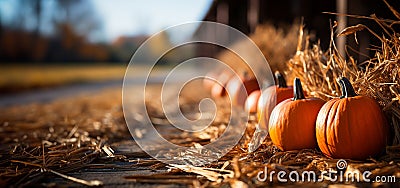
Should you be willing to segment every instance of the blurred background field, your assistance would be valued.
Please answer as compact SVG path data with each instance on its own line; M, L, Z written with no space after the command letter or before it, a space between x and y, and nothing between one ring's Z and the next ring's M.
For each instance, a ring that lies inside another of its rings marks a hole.
M152 35L169 26L184 22L201 20L210 5L211 1L203 0L193 3L178 1L174 8L160 8L170 6L170 3L155 0L147 2L120 0L114 2L90 0L59 0L55 1L37 0L28 1L20 0L0 0L0 95L7 95L17 92L24 92L58 86L74 84L83 84L116 80L122 81L127 66L131 57L139 46ZM162 66L174 64L180 60L193 54L193 48L186 48L180 53L167 55L156 64ZM164 32L151 45L151 51L148 55L157 54L160 47L169 46L174 36ZM141 66L136 66L139 75L141 73ZM172 18L166 19L165 14L169 14ZM196 5L196 10L190 9L192 5ZM135 62L144 65L147 63Z
M42 66L38 65L0 65L0 93L20 92L32 89L42 88L46 88L70 84L74 84L96 82L111 80L122 80L125 73L126 67L125 65L101 64L96 66L88 64L63 64Z
M332 15L325 12L345 11L351 15L366 15L375 14L381 17L393 19L393 15L387 10L384 2L372 0L363 1L357 0L352 1L334 0L322 2L315 0L306 0L301 3L291 0L283 0L278 2L270 0L242 0L235 2L224 0L201 0L193 2L178 0L167 2L159 0L141 1L118 0L114 2L95 0L60 0L56 1L36 0L29 1L19 0L0 0L0 93L10 93L14 92L73 83L81 83L122 78L124 66L128 64L133 54L145 40L154 34L161 31L160 35L150 45L149 56L160 53L160 49L171 46L177 41L190 37L196 33L196 28L177 34L169 33L162 30L174 25L195 21L211 21L229 25L250 36L263 52L270 64L283 70L283 63L289 59L295 52L298 25L301 18L309 34L309 41L314 44L320 44L323 49L327 49L330 41L330 23L337 18L347 20L348 25L359 23L367 24L373 30L380 29L379 25L369 22L365 19ZM184 45L165 55L158 61L156 65L176 65L192 57L216 57L235 67L235 60L230 59L229 55L219 54L224 48L210 45L200 45L194 46ZM347 53L360 61L366 60L369 56L373 56L371 49L375 45L379 45L379 41L366 31L360 31L357 35L359 44L351 37L342 37L348 46ZM390 1L393 7L400 7L398 1ZM344 10L343 2L347 2Z

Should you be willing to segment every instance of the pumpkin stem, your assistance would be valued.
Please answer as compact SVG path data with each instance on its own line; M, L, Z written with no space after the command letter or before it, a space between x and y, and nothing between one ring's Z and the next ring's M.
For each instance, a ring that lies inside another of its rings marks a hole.
M277 86L280 88L287 88L286 80L285 79L283 75L278 71L276 71L275 74L275 78L277 82Z
M345 98L357 96L353 87L349 80L345 77L341 77L338 82L341 88L342 96L339 98Z
M243 70L241 74L242 74L243 78L243 80L245 80L249 79L250 76L248 71L247 70Z
M301 82L299 78L295 78L294 81L293 89L294 91L294 96L293 100L295 101L296 100L305 99L305 98L302 87Z

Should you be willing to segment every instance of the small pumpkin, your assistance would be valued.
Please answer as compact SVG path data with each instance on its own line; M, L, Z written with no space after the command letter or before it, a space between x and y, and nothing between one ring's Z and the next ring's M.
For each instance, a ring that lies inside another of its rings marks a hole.
M227 84L232 77L233 76L231 72L227 71L223 71L220 75L216 80L218 81L216 82L215 82L211 89L211 96L214 98L218 98L222 97L226 95L226 90L225 88Z
M258 101L261 95L261 91L259 90L255 90L257 91L253 91L247 98L245 104L245 110L250 113L256 113L257 111L257 109Z
M276 105L284 100L289 98L293 98L293 87L291 86L287 86L286 81L284 77L281 73L277 72L275 72L276 85L274 86L269 87L263 91L262 92L257 105L257 119L259 123L260 127L265 128L263 129L268 130L268 124L270 115L273 109Z
M374 99L364 96L360 96L356 94L350 82L347 78L343 77L338 80L343 95L339 98L335 98L327 102L321 109L318 115L316 126L316 136L319 148L327 156L333 158L339 158L363 160L369 157L377 156L385 147L388 134L388 128L383 114L378 104Z
M305 98L299 78L295 78L294 83L294 99L287 99L278 104L272 111L269 122L269 132L272 142L280 149L284 151L291 150L309 149L316 148L317 144L315 136L315 124L319 110L323 106L324 102L322 99L316 98Z
M209 92L210 90L211 92L212 87L217 83L216 81L211 78L213 78L217 79L218 77L218 72L213 71L208 73L207 73L205 77L202 82L203 86L204 89Z
M226 89L229 95L232 104L237 106L244 107L245 102L248 95L252 92L260 89L259 86L258 81L254 77L250 77L247 72L243 72L241 76L239 78L237 77L233 77L228 83L226 87Z

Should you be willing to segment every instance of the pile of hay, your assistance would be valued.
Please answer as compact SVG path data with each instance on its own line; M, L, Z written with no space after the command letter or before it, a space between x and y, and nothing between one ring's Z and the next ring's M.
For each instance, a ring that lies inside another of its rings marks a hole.
M290 41L297 42L295 54L287 61L280 60L275 61L270 53L280 54L272 48L280 45L271 45L272 49L262 45L268 43L265 35L257 32L251 37L260 48L268 60L272 70L284 71L289 81L298 76L304 82L303 87L309 95L328 100L341 95L340 88L336 81L340 77L344 76L349 78L358 94L371 97L377 100L386 116L394 135L391 143L387 146L385 155L378 158L371 158L364 161L348 161L346 173L371 171L374 177L383 175L392 176L399 180L400 176L399 156L400 146L400 88L399 84L400 76L400 34L392 27L400 22L400 13L388 5L389 8L399 20L393 20L381 19L374 16L368 18L379 24L385 32L382 36L377 34L366 26L361 24L349 27L337 34L332 33L331 44L328 50L322 50L319 44L310 44L310 36L305 33L301 27L296 38ZM277 180L276 174L264 182L257 181L257 174L266 168L277 173L281 171L288 173L295 170L300 174L305 171L314 171L319 177L322 171L338 171L336 165L337 159L330 159L324 156L317 150L309 150L281 152L272 144L270 138L266 139L261 147L254 153L246 153L248 144L254 130L249 127L239 145L226 156L231 164L225 169L231 169L235 176L210 185L218 186L227 184L233 187L246 185L252 187L283 184ZM359 62L350 56L346 59L339 54L334 42L334 38L353 34L362 30L367 30L381 41L381 46L375 50L375 56L364 62ZM327 177L316 186L325 186L338 183L354 184L360 186L371 186L364 182L348 182L332 181ZM233 60L224 52L221 60ZM311 182L291 183L295 185L306 185ZM285 54L289 54L292 47L288 49L281 58L285 58ZM372 186L381 186L383 185L375 182ZM267 28L266 33L272 33ZM279 40L286 41L284 37ZM335 24L331 29L335 29Z
M64 99L47 104L33 104L0 108L0 187L5 187L10 186L19 187L36 185L45 178L54 175L62 177L78 183L91 186L96 185L101 185L101 181L88 181L67 176L66 173L76 171L87 167L95 161L104 158L110 160L114 160L120 156L113 155L110 144L131 137L124 122L119 91L116 91L105 91L94 96L81 96L74 98Z
M374 36L379 38L381 42L381 47L375 50L375 56L364 62L358 62L350 56L348 59L344 59L338 51L333 41L334 35L332 32L331 45L327 51L323 51L318 44L311 45L307 42L303 45L299 43L298 50L293 58L289 60L287 74L290 78L298 77L302 80L304 88L310 95L328 100L332 98L340 96L340 88L336 80L342 76L346 77L352 82L355 89L358 94L371 97L378 101L387 118L394 133L394 137L391 145L400 145L400 88L399 84L400 76L400 38L399 40L400 33L395 31L391 26L400 21L395 21L380 19L374 16L370 18L380 25L386 31L383 36L380 36L366 26L359 24L355 26L350 26L339 33L337 37L354 34L358 31L365 29L371 32ZM300 31L299 38L304 38L308 41L306 36ZM400 14L393 9L391 9L396 16L400 19Z
M267 60L269 65L273 72L278 71L282 71L287 70L287 65L285 64L289 59L295 55L297 46L298 34L300 26L300 22L295 22L293 25L289 26L276 27L269 23L267 23L257 26L255 32L248 37L258 46L258 47ZM238 56L229 50L225 50L220 53L217 57L220 61L225 63L230 66L238 72L243 69L246 69L246 63ZM249 51L240 40L232 47L236 52L245 53L248 57L252 57L253 55L247 53L254 53L253 51ZM250 72L252 70L247 70Z

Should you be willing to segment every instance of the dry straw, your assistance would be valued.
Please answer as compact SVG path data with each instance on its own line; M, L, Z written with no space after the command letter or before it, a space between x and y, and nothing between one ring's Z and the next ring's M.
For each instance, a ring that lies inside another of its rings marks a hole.
M348 59L344 59L338 51L333 40L334 36L332 31L330 48L324 52L318 44L312 45L308 42L304 45L299 42L296 54L288 63L288 71L285 71L292 77L299 77L304 83L304 88L310 95L322 98L326 100L340 96L339 84L335 81L340 77L345 76L352 82L355 89L358 94L371 97L378 101L387 118L394 133L394 138L390 145L400 145L400 130L399 126L400 120L400 90L399 86L400 74L400 44L399 33L393 29L393 25L400 23L400 14L389 5L390 9L399 21L380 19L373 15L370 17L361 17L371 19L381 26L384 31L384 35L380 36L366 26L361 24L354 26L350 26L339 33L338 37L349 35L356 35L357 31L367 30L381 41L381 47L376 50L374 57L364 62L358 62L350 56ZM304 38L308 41L307 36L302 35L301 28L299 38ZM333 25L332 30L336 27Z
M287 69L285 62L289 60L295 54L297 45L298 36L298 32L300 24L297 22L290 26L283 26L278 28L273 25L269 23L264 24L257 26L255 32L248 37L256 44L267 60L269 65L273 72L278 71L282 71ZM229 50L225 50L218 55L218 59L232 67L232 68L240 70L246 68L244 62L241 58L230 51ZM243 42L239 42L233 46L236 52L244 53L248 53L247 55L251 57L258 54L248 54L251 53L256 53L243 46Z

